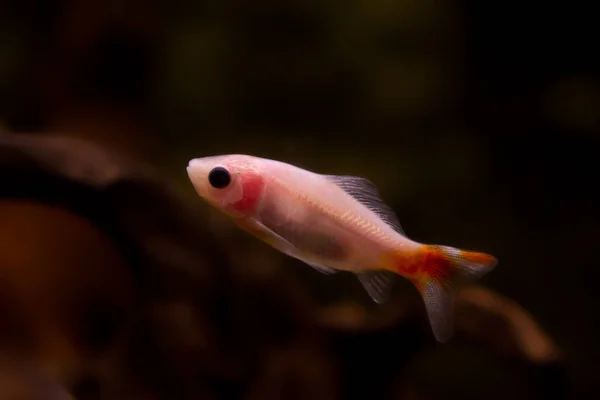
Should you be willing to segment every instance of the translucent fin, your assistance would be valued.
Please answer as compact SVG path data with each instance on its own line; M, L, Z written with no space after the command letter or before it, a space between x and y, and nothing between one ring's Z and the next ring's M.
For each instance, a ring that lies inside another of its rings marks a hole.
M452 337L454 324L453 318L454 314L454 297L452 291L433 280L428 280L421 289L421 294L423 298L432 330L436 340L442 343L446 342Z
M234 221L242 229L267 243L276 249L287 255L302 261L320 272L328 275L336 273L337 271L328 267L323 266L319 264L305 260L300 256L301 252L292 244L284 238L267 227L260 222L254 219L239 219Z
M234 221L237 225L237 226L268 244L287 255L297 258L298 251L294 246L285 239L255 219L247 218L242 219L235 219Z
M362 284L371 298L378 303L384 303L389 299L395 280L395 274L387 271L371 271L367 272L356 273L359 280Z
M491 271L497 263L497 259L489 254L466 251L446 246L425 246L427 254L425 263L420 267L421 275L413 281L422 294L430 323L436 340L440 342L447 342L453 334L454 325L453 320L455 295L462 285L477 279Z
M315 263L306 261L307 260L301 260L318 271L324 274L329 275L336 273L337 271L331 268Z
M328 179L380 217L386 223L399 233L405 236L404 230L401 226L397 216L393 210L383 201L379 195L376 185L368 179L354 176L323 175Z

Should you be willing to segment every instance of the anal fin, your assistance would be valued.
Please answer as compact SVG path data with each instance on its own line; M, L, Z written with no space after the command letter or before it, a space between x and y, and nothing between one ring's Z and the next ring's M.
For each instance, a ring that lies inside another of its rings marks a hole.
M393 286L395 282L395 274L388 271L380 270L382 271L375 271L361 272L356 274L359 280L364 287L371 298L378 303L383 303L389 300Z

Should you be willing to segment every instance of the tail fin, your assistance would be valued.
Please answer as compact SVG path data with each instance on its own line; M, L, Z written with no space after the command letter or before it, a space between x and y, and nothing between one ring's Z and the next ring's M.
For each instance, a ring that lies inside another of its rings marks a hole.
M446 246L425 245L425 256L419 272L413 281L423 297L431 326L436 340L440 342L447 342L453 334L454 326L453 320L454 314L453 305L455 296L459 288L463 285L479 278L493 269L497 263L497 258L484 253L466 251Z

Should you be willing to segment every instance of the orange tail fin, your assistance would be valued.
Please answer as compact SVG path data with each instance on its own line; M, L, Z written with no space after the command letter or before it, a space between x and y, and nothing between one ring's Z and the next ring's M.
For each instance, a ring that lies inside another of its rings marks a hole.
M431 245L426 245L423 260L418 271L412 280L423 297L431 326L436 339L440 342L447 342L453 334L453 308L454 298L459 288L463 285L479 278L492 270L497 263L497 259L485 253L466 251L447 246Z

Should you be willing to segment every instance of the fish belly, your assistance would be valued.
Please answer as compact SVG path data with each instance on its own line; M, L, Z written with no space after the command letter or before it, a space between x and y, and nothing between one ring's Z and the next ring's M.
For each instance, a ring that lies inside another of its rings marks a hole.
M258 216L259 221L266 227L289 243L293 248L285 252L308 263L315 263L339 270L358 271L377 268L376 263L383 250L379 244L360 234L322 213L307 210L290 212L285 212L282 207L272 206L262 210Z

